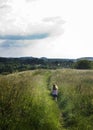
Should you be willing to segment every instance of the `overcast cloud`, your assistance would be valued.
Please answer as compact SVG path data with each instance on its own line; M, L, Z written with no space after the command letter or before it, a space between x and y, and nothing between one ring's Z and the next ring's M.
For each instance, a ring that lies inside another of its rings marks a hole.
M48 37L60 34L62 30L61 25L62 27L62 19L59 17L52 17L54 18L47 17L43 18L45 17L36 18L37 16L38 15L34 13L35 10L38 14L38 10L31 9L31 8L33 5L31 1L33 0L29 0L29 1L30 3L30 4L27 2L28 0L6 0L5 2L1 1L2 3L0 11L1 16L0 19L0 39L7 39L7 36L8 38L10 34L12 36L10 37L16 37L16 35L19 35L20 39L21 39L22 36L22 40L25 35L27 40L27 35L32 35L32 36L36 34L36 39L38 39L38 35L49 34ZM16 39L14 38L14 40L19 40L19 39ZM35 0L34 2L36 2ZM10 38L9 39L10 41ZM29 41L29 38L28 39Z
M91 0L77 0L79 1L73 0L0 0L0 56L15 57L26 56L47 57L71 58L76 58L86 56L93 56L92 44L93 44L93 12L93 1Z

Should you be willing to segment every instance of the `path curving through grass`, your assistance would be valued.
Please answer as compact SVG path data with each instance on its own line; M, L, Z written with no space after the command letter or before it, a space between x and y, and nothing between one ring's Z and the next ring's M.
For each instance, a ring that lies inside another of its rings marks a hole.
M60 121L60 111L56 102L53 101L51 96L50 95L50 90L48 89L48 85L49 85L47 81L49 80L50 75L50 71L42 70L35 70L37 71L32 71L17 73L5 76L1 76L0 79L0 130L24 130L63 130Z
M0 130L84 130L92 130L93 128L93 71L85 70L74 70L70 69L54 70L45 70L41 69L41 70L28 71L24 72L20 72L12 74L6 75L0 75ZM59 88L59 92L58 101L56 102L52 99L51 92L51 87L53 83L57 84Z

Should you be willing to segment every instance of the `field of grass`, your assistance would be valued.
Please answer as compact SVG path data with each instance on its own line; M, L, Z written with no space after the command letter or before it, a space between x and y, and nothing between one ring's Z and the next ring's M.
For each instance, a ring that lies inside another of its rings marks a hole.
M62 69L58 70L40 70L28 71L17 73L6 75L0 75L0 130L93 130L93 71L87 70ZM51 87L54 82L58 85L59 89L58 102L54 101L51 95Z

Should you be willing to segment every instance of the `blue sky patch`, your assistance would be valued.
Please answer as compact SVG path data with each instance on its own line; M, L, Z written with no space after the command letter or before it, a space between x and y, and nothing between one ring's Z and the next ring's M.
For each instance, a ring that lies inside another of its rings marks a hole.
M39 34L27 35L0 35L0 39L3 40L34 40L43 39L49 37L49 34L47 33L41 33L43 34Z
M0 44L1 49L2 48L8 48L19 47L23 47L28 45L23 43L25 42L22 42L20 43L15 40L7 40L3 42Z

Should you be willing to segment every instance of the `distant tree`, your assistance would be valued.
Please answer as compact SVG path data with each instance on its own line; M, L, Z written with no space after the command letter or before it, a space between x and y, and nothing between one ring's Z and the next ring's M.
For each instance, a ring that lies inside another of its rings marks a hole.
M91 69L92 68L91 63L91 61L85 60L79 60L81 61L77 61L75 65L75 68L78 69Z

